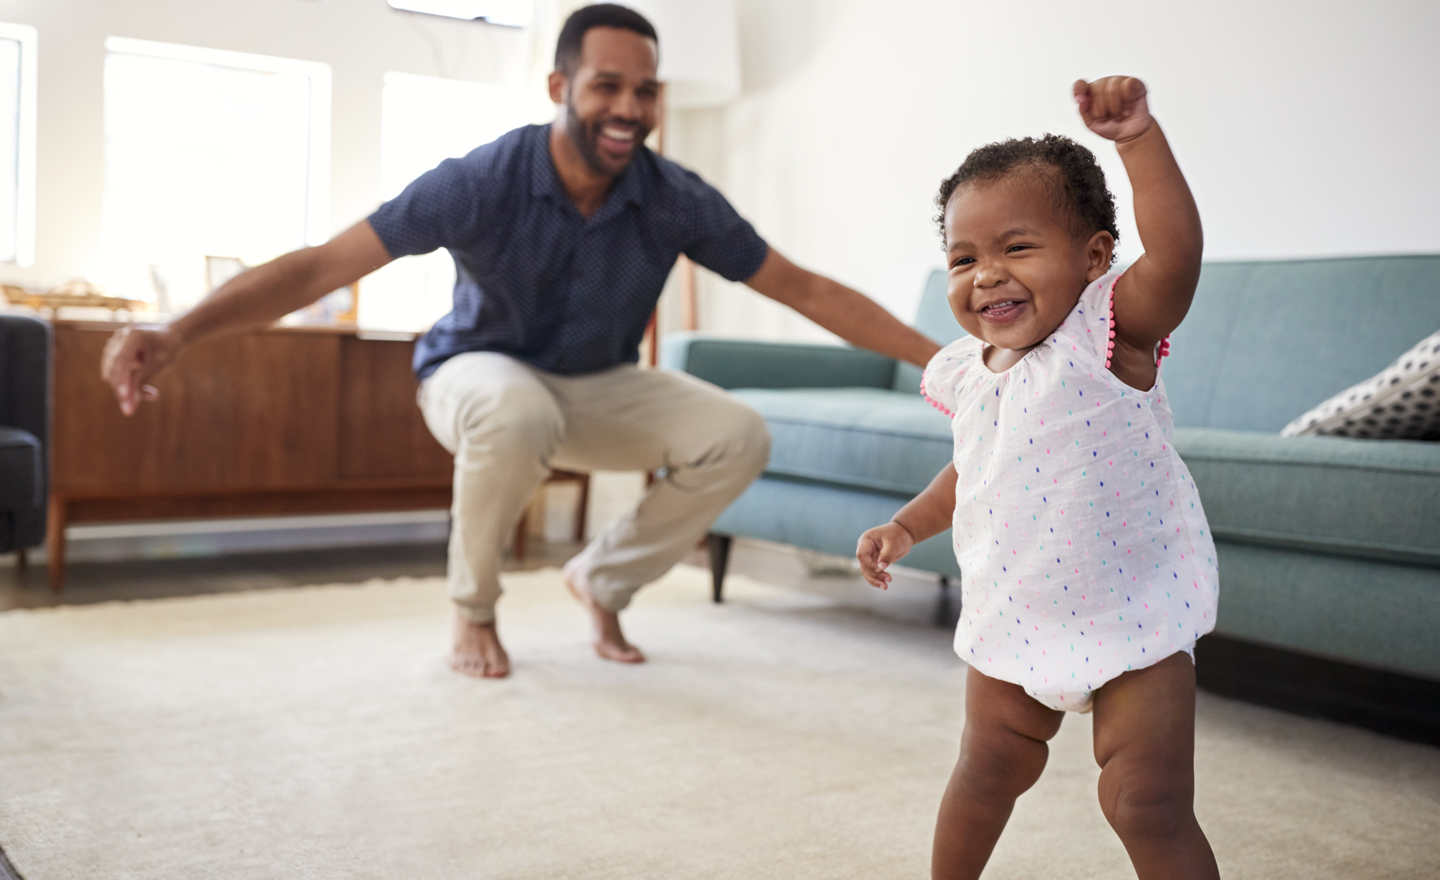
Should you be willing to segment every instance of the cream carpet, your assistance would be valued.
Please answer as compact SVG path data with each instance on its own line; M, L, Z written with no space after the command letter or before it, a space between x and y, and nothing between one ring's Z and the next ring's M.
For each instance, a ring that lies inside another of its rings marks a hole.
M589 652L581 613L563 593L556 570L508 575L502 625L517 668L511 680L484 683L455 676L442 665L450 612L439 580L379 582L0 614L0 845L26 880L70 878L663 878L926 878L933 815L955 754L962 718L963 668L949 650L949 633L889 622L806 595L732 577L724 607L709 604L707 574L682 567L642 594L625 620L652 662L633 669L599 661ZM1201 695L1198 738L1198 811L1227 878L1440 878L1440 750ZM1124 878L1129 862L1095 805L1089 718L1071 717L1063 726L1042 782L1022 800L987 878Z

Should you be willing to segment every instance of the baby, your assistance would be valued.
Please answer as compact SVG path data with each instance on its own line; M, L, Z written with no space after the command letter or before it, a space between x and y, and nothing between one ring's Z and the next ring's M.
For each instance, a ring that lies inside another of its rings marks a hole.
M934 878L978 878L1019 796L1037 782L1065 711L1092 712L1101 806L1141 878L1217 878L1217 864L1193 813L1194 643L1213 627L1217 598L1215 551L1195 487L1171 442L1173 423L1159 374L1169 335L1188 311L1201 269L1202 231L1195 203L1160 128L1149 113L1144 84L1125 76L1074 85L1080 112L1090 131L1115 142L1132 183L1136 221L1147 251L1122 274L1111 270L1117 237L1114 202L1092 153L1063 136L1011 140L978 148L943 185L938 196L951 310L969 335L939 351L923 373L922 392L953 421L954 460L888 523L863 534L856 552L866 581L883 590L892 577L885 571L914 545L950 527L963 579L963 604L954 648L969 666L961 754L940 806L931 863Z

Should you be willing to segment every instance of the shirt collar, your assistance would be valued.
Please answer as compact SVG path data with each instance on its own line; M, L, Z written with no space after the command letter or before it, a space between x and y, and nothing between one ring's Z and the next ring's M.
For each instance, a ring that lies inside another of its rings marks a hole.
M539 136L532 150L531 193L538 197L550 197L558 202L571 203L570 196L566 191L554 166L549 147L551 127L547 126L537 126ZM625 170L616 181L596 217L609 214L616 210L610 206L642 205L644 200L644 187L641 180L642 172L637 166L648 160L650 150L642 144Z

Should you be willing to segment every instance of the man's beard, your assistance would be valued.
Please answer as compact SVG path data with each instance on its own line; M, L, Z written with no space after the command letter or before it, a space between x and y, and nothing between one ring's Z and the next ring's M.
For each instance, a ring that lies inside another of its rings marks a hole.
M618 176L625 168L612 172L600 159L597 143L599 129L603 124L603 120L587 125L580 119L572 101L566 101L566 130L579 153L592 170L599 174L609 177ZM649 131L636 131L636 141L642 143Z

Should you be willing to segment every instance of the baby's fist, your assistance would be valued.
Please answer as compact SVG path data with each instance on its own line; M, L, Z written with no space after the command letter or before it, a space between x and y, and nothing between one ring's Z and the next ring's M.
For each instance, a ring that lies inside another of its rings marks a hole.
M1107 139L1121 143L1134 139L1144 133L1153 123L1146 99L1146 87L1142 81L1134 77L1110 76L1089 83L1078 79L1072 89L1083 119L1090 130Z
M912 534L894 521L869 530L863 534L859 540L856 554L862 576L870 585L882 589L887 589L892 577L886 570L890 564L905 556L914 544Z

